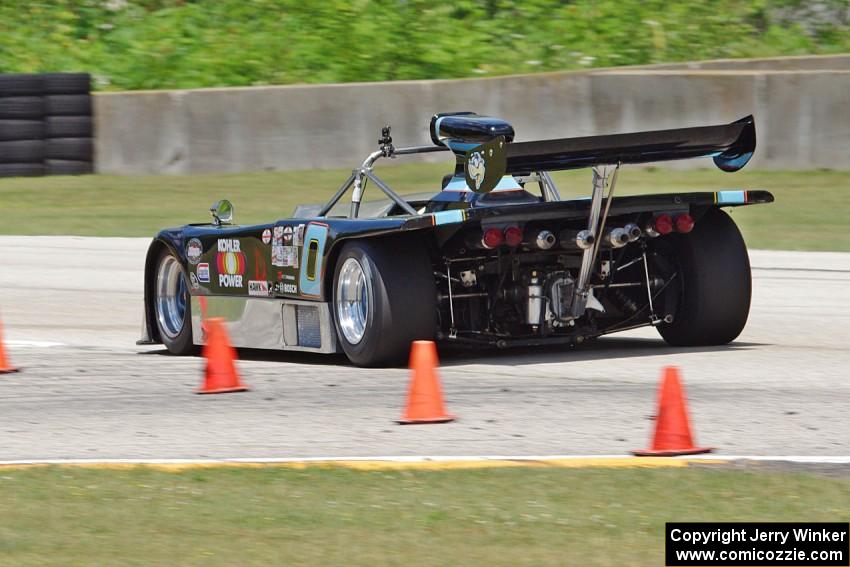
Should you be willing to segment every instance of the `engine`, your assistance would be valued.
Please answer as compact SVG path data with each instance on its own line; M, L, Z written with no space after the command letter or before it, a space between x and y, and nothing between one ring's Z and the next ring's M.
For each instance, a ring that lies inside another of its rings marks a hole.
M676 265L664 252L661 236L675 232L689 232L694 224L689 215L649 214L643 213L630 218L612 218L597 240L586 228L556 221L530 221L526 223L490 223L455 234L443 247L445 265L434 269L438 282L442 335L456 339L501 344L526 341L531 345L544 339L570 343L629 327L628 323L639 315L656 316L659 321L670 317L675 307L671 302L675 294L661 294L675 279ZM582 259L587 250L597 252L586 290L579 289Z

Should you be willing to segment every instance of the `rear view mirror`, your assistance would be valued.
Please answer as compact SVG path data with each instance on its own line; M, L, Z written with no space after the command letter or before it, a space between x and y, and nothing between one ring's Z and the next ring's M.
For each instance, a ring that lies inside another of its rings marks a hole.
M210 208L210 212L213 218L213 222L217 226L232 224L233 218L233 206L231 202L225 199L226 200L221 200L213 204Z

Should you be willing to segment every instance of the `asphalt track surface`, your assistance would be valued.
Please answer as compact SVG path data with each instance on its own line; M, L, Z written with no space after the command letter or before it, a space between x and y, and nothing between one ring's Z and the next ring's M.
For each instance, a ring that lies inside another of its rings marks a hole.
M850 254L751 251L754 278L753 305L747 329L735 344L716 348L678 349L667 347L650 328L573 349L556 348L460 353L443 351L441 374L449 410L460 418L449 424L401 427L392 421L400 415L408 381L407 369L360 369L349 365L343 357L241 350L239 367L251 392L211 396L195 396L204 361L167 355L161 347L136 347L141 322L142 270L147 239L56 237L0 237L0 308L8 355L23 372L0 376L0 460L362 457L396 455L619 455L647 445L660 369L670 363L682 368L698 443L717 447L722 454L850 456Z

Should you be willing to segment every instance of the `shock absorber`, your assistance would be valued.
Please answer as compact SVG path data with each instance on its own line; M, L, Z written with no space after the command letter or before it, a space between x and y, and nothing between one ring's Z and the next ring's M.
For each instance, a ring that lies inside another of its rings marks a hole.
M543 305L543 291L537 271L532 271L528 287L528 300L527 323L535 327L540 324L541 318L541 313Z
M618 301L625 311L626 311L630 314L636 313L638 309L638 305L625 294L621 288L612 288L612 294Z

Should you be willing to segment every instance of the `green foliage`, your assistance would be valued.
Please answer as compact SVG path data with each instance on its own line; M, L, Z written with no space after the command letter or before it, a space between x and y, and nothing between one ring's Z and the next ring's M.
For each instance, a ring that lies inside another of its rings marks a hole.
M245 224L259 223L289 217L297 204L326 202L351 169L174 176L89 176L0 179L0 209L3 213L0 234L35 235L151 236L162 227L209 221L208 206L217 198L228 198L235 204L237 222ZM769 190L776 196L776 203L727 209L741 228L749 247L766 249L850 251L850 233L846 229L847 212L850 208L850 176L841 171L764 171L746 169L734 175L736 187ZM628 168L621 173L616 195L710 191L729 186L729 175L717 169L671 170L656 168ZM450 156L445 162L436 164L405 164L378 168L380 177L401 194L434 194L439 190L441 177L454 166ZM553 173L563 198L587 196L590 180L587 169ZM366 201L386 198L373 186L365 194ZM338 214L347 212L348 198L339 204Z
M849 0L824 0L816 10L803 0L466 0L445 3L428 0L326 0L322 2L283 0L6 0L0 3L0 72L18 72L88 70L96 75L98 88L109 90L448 78L733 57L788 55L850 51Z

